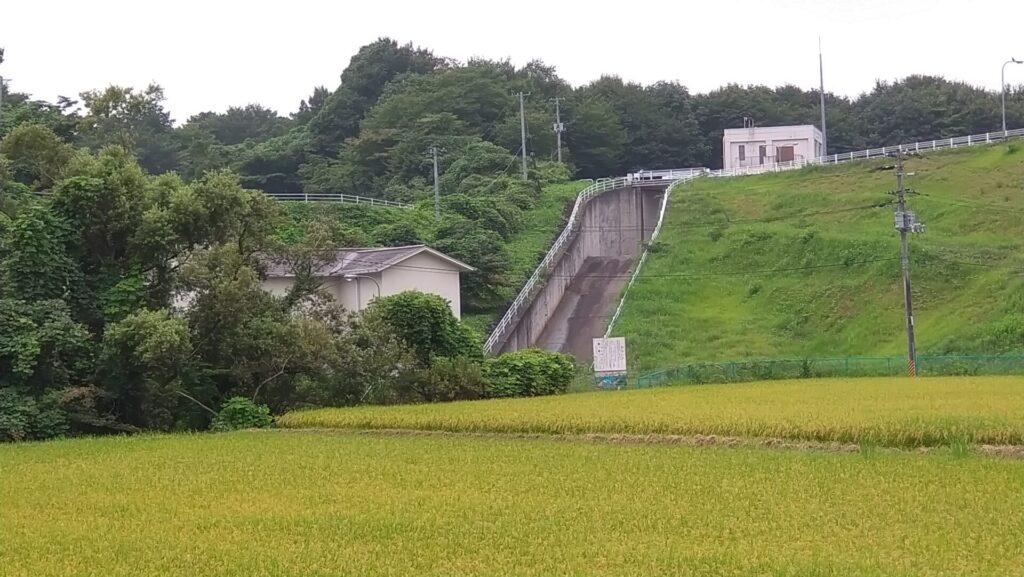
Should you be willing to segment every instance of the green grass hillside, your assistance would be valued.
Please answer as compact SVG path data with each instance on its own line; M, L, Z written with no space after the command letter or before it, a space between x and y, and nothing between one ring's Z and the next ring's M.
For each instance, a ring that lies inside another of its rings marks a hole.
M898 354L905 350L898 236L893 226L893 206L871 207L890 201L895 182L892 159L881 159L838 166L740 178L700 180L674 191L662 233L630 294L615 333L627 337L633 369L639 372L703 360ZM1024 144L1014 143L922 155L907 160L908 184L921 194L910 197L910 206L927 226L927 232L910 238L919 352L935 353L1024 352Z

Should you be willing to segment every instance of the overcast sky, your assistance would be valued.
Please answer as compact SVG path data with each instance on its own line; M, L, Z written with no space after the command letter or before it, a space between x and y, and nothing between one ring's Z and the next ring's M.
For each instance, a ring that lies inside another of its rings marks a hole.
M914 73L938 74L998 90L1001 64L1011 56L1024 59L1024 0L708 0L618 1L524 0L500 3L475 0L245 1L51 0L36 2L4 2L0 10L0 46L6 47L6 62L0 66L0 74L11 79L11 88L47 100L114 83L139 87L154 81L164 86L169 110L179 123L198 112L257 102L288 114L319 84L335 89L341 72L358 48L384 35L433 49L436 54L463 60L469 57L509 58L518 65L537 58L555 66L562 77L578 86L607 73L643 83L674 79L700 93L727 83L795 84L808 89L818 84L817 38L823 37L826 90L853 96L870 89L876 79L893 79ZM1024 83L1024 65L1007 67L1007 83Z

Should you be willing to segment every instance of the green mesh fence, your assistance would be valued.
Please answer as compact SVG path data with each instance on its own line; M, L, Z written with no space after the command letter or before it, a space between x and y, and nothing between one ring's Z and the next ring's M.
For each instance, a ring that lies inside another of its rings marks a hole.
M842 357L826 358L759 360L711 362L689 364L666 370L649 373L639 376L636 381L636 386L642 388L671 384L727 383L759 380L838 377L901 376L907 375L907 362L905 357ZM1024 374L1024 355L929 356L919 355L917 361L917 374L921 376L966 375L991 375Z

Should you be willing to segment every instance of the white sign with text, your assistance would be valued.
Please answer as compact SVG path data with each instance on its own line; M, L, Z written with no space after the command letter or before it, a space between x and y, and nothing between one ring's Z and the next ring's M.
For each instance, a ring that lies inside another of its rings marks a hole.
M613 338L593 338L593 366L596 375L621 375L627 373L626 356L626 346L624 337L617 337Z

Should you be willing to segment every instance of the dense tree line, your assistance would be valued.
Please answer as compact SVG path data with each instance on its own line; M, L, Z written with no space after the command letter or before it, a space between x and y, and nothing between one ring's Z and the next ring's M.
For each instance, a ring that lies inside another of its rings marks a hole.
M96 150L113 143L129 147L145 170L154 173L173 171L191 181L210 169L229 168L239 173L245 186L276 192L326 191L385 197L415 198L429 196L430 162L425 153L432 144L443 148L442 170L459 161L468 149L486 142L516 155L520 147L517 92L527 92L528 151L533 162L555 158L552 98L564 98L566 157L577 176L588 178L616 175L641 168L700 165L720 166L721 134L725 128L741 126L746 116L759 125L819 123L819 92L792 86L777 87L729 85L705 94L692 94L682 85L664 82L645 87L607 76L575 89L558 76L553 68L537 60L517 69L507 61L471 60L462 64L386 38L361 48L342 73L337 89L317 87L289 118L254 103L196 115L176 127L163 105L163 89L155 85L138 90L113 86L49 104L8 89L0 122L0 137L24 122L45 125L67 142ZM873 146L999 130L1000 122L999 94L935 76L913 76L894 82L880 82L856 99L826 94L830 152L841 152ZM1024 89L1017 87L1007 96L1008 120L1012 126L1024 126Z

